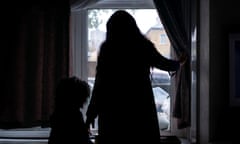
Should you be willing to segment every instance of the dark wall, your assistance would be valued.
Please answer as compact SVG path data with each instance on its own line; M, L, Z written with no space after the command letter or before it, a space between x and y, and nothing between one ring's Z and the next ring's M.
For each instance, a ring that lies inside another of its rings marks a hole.
M229 87L229 54L228 37L228 33L232 31L239 31L240 21L240 14L239 12L240 8L237 0L229 0L227 1L210 1L210 33L209 31L210 37L210 117L210 128L209 126L210 134L210 140L215 142L220 141L228 141L234 139L238 137L238 132L234 132L240 127L239 108L235 107L231 107L229 104L229 92L230 94Z

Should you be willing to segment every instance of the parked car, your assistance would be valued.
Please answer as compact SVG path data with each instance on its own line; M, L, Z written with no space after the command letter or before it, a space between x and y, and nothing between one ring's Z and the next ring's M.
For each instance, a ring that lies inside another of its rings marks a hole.
M165 85L170 85L170 76L168 72L166 71L155 69L154 68L151 72L150 78L151 78L152 85L154 86Z
M168 73L169 72L154 70L151 74L151 79L153 90L154 96L157 112L159 123L159 125L161 130L165 130L169 128L170 122L169 116L170 114L170 99L168 91L170 84L170 77ZM88 84L90 85L91 89L93 88L95 79L94 77L89 77L88 80ZM95 120L95 124L97 128L97 124Z
M169 117L170 113L170 98L168 92L167 92L163 89L161 87L157 86L158 87L153 87L153 90L154 96L157 112L159 124L159 126L161 130L165 130L169 129L170 121Z

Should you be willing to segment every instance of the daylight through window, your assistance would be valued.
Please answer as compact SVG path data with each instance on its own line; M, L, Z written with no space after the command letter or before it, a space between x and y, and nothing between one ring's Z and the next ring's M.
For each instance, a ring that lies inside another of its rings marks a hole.
M88 82L92 88L94 84L95 70L97 62L97 56L101 43L104 41L106 32L106 23L109 17L113 14L116 9L92 9L88 11ZM136 21L138 26L143 34L152 41L155 45L158 51L164 56L170 58L170 43L156 11L155 9L125 9L131 14L132 14ZM163 131L168 131L170 128L170 92L169 94L170 86L170 78L168 72L160 70L153 69L151 77L152 79L152 83L159 122L160 130ZM97 131L97 121L94 128L91 129Z

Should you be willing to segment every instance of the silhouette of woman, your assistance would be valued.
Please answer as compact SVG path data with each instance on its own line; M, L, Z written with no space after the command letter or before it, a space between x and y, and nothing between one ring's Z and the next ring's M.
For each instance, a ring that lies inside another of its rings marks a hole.
M171 60L164 57L159 53L151 42L141 34L134 18L126 11L122 10L117 10L110 18L107 23L107 30L106 39L102 44L99 52L96 70L95 82L87 112L87 118L86 123L89 127L94 120L98 115L98 144L113 144L117 142L122 144L131 143L131 144L135 143L160 144L160 134L157 115L152 88L150 78L150 69L153 67L167 71L177 71L180 66L180 61Z

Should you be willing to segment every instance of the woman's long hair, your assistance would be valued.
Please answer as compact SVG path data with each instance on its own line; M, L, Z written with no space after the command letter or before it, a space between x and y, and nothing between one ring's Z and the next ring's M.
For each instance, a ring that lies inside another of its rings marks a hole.
M120 41L118 40L124 41L128 41L136 38L140 36L141 37L142 35L138 27L134 18L127 12L123 10L118 10L110 17L107 23L107 31L106 40L109 41L107 40Z
M149 48L152 44L150 40L148 39L143 35L138 27L136 22L133 16L131 15L126 11L122 10L118 10L111 16L107 22L106 28L107 27L106 39L101 46L98 61L97 71L99 71L99 66L101 70L102 69L106 69L101 67L105 66L103 67L108 67L108 65L112 65L113 60L116 65L114 66L119 66L121 65L123 67L129 65L143 65L143 63L147 63L148 58L145 57L148 56Z

